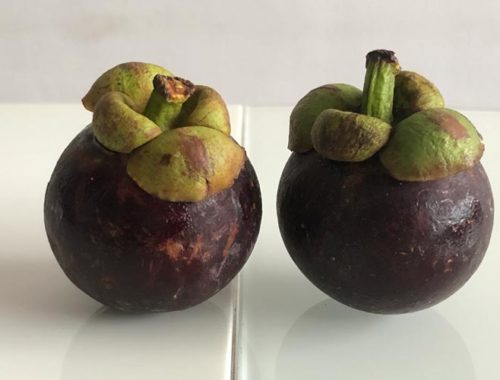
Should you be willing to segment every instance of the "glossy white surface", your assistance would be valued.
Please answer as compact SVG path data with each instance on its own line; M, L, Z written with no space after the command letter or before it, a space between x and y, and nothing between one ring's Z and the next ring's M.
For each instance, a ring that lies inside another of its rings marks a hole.
M277 224L275 200L278 182L284 165L290 154L286 148L290 108L254 108L246 111L245 126L245 142L259 177L264 198L264 211L262 228L258 243L241 276L240 313L237 366L239 378L243 380L364 379L488 380L500 378L500 367L498 363L500 332L498 325L500 318L500 260L498 253L500 246L500 227L496 222L489 250L480 268L468 283L452 297L433 308L412 314L391 316L373 315L348 308L330 299L306 280L289 257L282 242ZM500 112L465 112L484 136L486 151L482 161L488 173L496 200L500 198Z
M69 142L91 119L91 114L78 105L0 105L1 140L0 159L2 182L0 207L0 380L107 379L206 379L221 380L230 378L231 364L232 328L234 282L210 300L187 311L146 315L125 315L108 310L81 292L65 277L54 258L47 241L43 224L43 201L45 188L57 159ZM230 108L234 137L240 141L243 107L236 106Z
M45 187L58 156L78 131L90 121L90 115L78 105L0 105L2 195L0 203L0 379L77 379L215 379L265 380L270 379L344 379L494 380L500 378L499 353L500 287L499 228L496 223L488 253L476 274L458 293L434 308L413 314L397 316L372 315L347 308L327 297L308 282L288 257L278 231L275 208L276 190L281 171L289 155L286 148L289 108L253 108L231 107L234 136L244 143L258 173L263 194L263 222L258 243L240 278L239 298L236 281L212 299L188 311L148 315L122 315L106 309L74 287L60 270L50 250L43 226L43 200ZM486 142L486 152L482 161L488 172L496 199L500 199L500 112L466 112L483 135Z

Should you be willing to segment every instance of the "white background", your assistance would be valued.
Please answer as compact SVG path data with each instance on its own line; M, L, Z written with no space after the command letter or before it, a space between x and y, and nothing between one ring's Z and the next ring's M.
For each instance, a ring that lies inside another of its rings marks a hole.
M329 0L249 0L173 1L163 0L143 1L103 0L71 1L64 0L24 1L0 0L0 102L77 102L99 74L117 63L134 60L147 61L165 66L177 74L217 88L229 102L251 105L291 105L311 88L325 83L344 82L361 86L364 73L364 55L375 47L395 50L403 68L417 71L427 76L440 87L449 105L455 108L500 110L498 91L500 83L500 2L496 0L422 0L353 1Z

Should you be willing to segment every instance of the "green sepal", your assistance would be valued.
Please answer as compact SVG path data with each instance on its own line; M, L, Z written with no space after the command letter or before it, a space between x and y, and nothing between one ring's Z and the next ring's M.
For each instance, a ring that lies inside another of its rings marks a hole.
M350 111L355 112L359 110L361 103L362 91L353 86L345 84L329 84L314 89L307 94L297 103L292 112L290 118L290 125L288 147L291 151L298 152L306 152L312 149L311 130L314 123L319 114L327 109L335 109L343 111Z
M214 129L198 126L192 126L173 129L163 133L158 137L134 151L129 158L127 166L127 171L131 178L145 191L163 200L174 201L199 201L228 188L233 184L245 162L245 152L232 138Z
M465 116L454 110L443 108L436 108L418 112L405 119L395 127L393 135L380 155L382 163L393 177L402 181L429 181L447 177L472 167L480 160L484 149L481 137L473 125Z
M325 110L318 117L313 126L311 135L314 148L319 154L326 158L339 161L356 162L363 161L374 155L387 141L389 137L391 129L391 125L377 118L351 112L347 112L335 110Z

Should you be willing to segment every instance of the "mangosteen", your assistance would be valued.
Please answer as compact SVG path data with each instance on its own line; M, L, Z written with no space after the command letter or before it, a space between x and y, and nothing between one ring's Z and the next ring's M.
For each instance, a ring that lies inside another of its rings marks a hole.
M68 278L80 289L103 304L124 311L168 311L184 309L205 301L227 285L241 269L251 253L259 232L261 217L261 198L259 184L254 170L243 149L230 136L230 122L225 102L215 90L206 86L195 86L189 81L174 76L168 71L156 65L135 62L118 65L99 77L83 100L84 107L93 112L92 123L79 133L62 154L55 167L46 191L44 209L46 232L55 257Z
M393 51L377 50L367 54L365 81L363 91L347 85L331 84L314 89L300 100L291 113L289 148L293 151L283 171L278 190L277 209L280 232L291 258L310 281L329 296L351 307L374 313L406 313L430 307L452 295L469 279L479 266L488 247L493 225L493 199L488 178L480 162L483 151L482 139L471 122L459 112L444 107L444 100L436 86L418 73L401 70Z

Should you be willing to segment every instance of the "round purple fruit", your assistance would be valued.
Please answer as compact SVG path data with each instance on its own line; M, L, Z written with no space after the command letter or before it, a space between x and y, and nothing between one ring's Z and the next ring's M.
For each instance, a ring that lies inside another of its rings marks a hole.
M195 86L189 81L173 76L162 67L141 63L127 63L116 66L102 75L83 99L84 106L93 112L93 121L68 146L58 161L47 188L45 199L45 225L49 241L56 258L69 279L79 288L98 301L113 308L126 311L169 311L183 309L205 301L227 285L241 269L251 253L259 232L261 217L261 197L257 177L244 151L230 136L229 117L225 103L216 91L206 86Z
M375 313L405 313L430 307L450 296L468 280L479 266L489 244L493 221L493 199L488 178L479 161L483 151L483 144L480 136L470 121L458 112L445 108L443 98L435 86L419 74L401 70L393 52L378 49L368 54L364 91L345 85L327 85L312 91L299 101L292 113L289 146L293 152L285 167L279 185L277 204L280 231L290 256L308 279L329 296L351 307ZM328 96L324 96L325 88L329 89Z

